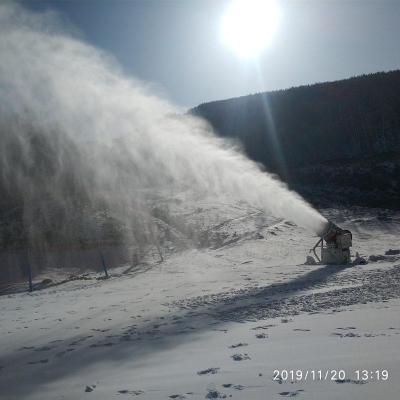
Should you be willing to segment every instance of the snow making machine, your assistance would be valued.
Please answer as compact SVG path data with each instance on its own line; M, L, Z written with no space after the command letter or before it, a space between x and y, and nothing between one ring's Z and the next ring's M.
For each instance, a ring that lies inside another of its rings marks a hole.
M319 236L321 237L312 250L319 263L324 264L347 264L351 262L350 255L350 248L352 245L352 233L348 230L342 229L330 221L325 229ZM319 246L321 250L321 257L319 257L316 250Z

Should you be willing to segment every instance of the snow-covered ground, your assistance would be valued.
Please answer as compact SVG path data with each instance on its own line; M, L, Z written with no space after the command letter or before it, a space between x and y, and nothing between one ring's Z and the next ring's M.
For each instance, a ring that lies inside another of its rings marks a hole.
M193 399L216 398L249 399L281 399L287 397L310 399L398 399L400 388L400 255L385 256L386 250L399 249L400 215L384 210L325 210L324 214L342 227L352 229L354 236L354 251L367 258L371 255L380 255L377 261L351 267L302 265L308 252L316 241L315 236L289 222L267 217L242 205L213 209L220 221L209 228L209 248L171 252L164 262L133 270L126 266L113 270L109 280L97 280L95 273L85 280L76 280L31 293L0 296L0 399L18 399ZM205 206L187 216L197 223L213 211ZM358 376L356 370L368 370L368 377Z

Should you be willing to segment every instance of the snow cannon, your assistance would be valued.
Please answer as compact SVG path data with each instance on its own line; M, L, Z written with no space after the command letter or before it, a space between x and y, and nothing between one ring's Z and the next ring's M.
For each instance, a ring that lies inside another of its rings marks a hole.
M349 230L345 230L339 227L332 222L328 222L327 227L318 235L321 237L312 250L320 264L346 264L350 263L350 248L352 245L352 234ZM321 248L321 257L318 256L316 250L319 245Z

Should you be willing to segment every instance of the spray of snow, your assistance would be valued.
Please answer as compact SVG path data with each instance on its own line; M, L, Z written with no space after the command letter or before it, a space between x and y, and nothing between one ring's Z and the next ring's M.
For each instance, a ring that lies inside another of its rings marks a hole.
M14 3L2 3L0 7L0 117L2 124L0 155L1 178L9 190L21 194L26 224L34 229L39 223L50 226L58 218L49 219L49 203L57 205L64 215L63 223L73 225L74 191L79 193L86 207L104 205L116 219L136 226L139 215L146 215L142 200L144 193L166 190L191 196L204 196L242 200L277 216L286 218L317 233L322 230L327 221L304 200L239 152L214 136L210 127L200 119L180 114L178 109L159 96L154 95L149 87L131 77L126 76L110 56L84 42L61 26L53 13L33 13Z

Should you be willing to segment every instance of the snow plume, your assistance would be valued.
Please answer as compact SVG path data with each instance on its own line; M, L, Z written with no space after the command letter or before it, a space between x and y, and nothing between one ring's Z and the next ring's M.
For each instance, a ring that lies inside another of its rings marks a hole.
M258 165L214 136L209 126L203 120L180 114L178 109L165 100L153 94L147 86L131 77L126 76L110 56L85 43L62 27L54 13L33 13L14 3L1 3L0 8L0 124L1 136L0 159L0 181L3 198L21 204L23 225L32 237L45 241L77 229L85 231L88 237L96 234L96 219L103 212L130 229L118 233L126 238L127 232L136 240L143 232L147 232L146 240L154 238L149 211L145 205L145 197L150 193L184 193L187 199L202 196L243 200L270 213L293 221L316 232L320 232L327 221L297 194L288 190L285 185L260 169Z

